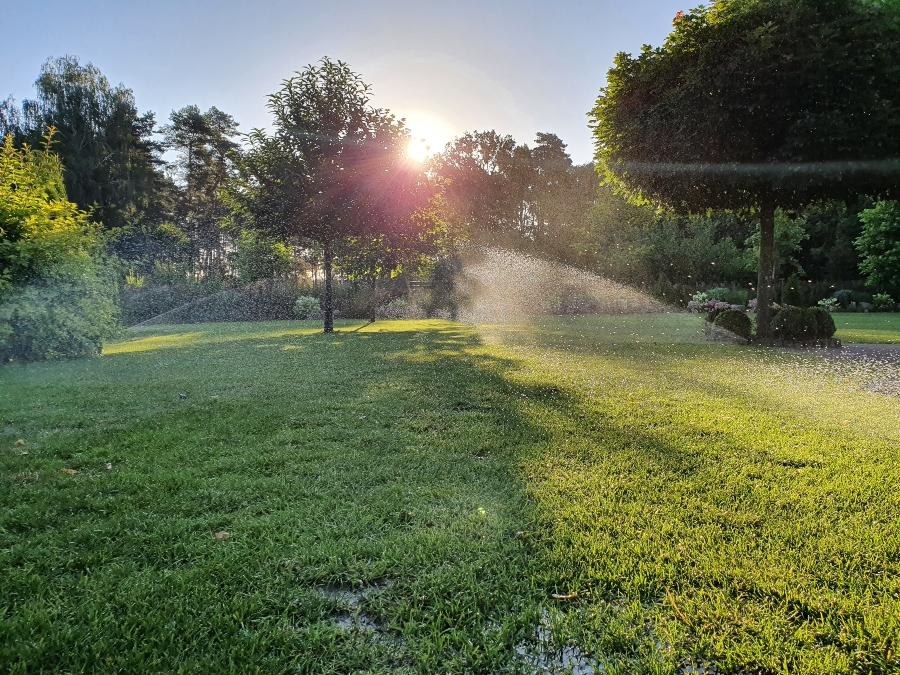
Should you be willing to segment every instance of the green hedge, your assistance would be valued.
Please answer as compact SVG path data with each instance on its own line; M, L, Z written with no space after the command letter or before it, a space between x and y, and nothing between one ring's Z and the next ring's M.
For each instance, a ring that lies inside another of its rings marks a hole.
M783 340L802 342L829 339L835 334L836 328L833 318L827 310L817 307L808 308L792 307L783 307L772 320L772 328L775 335Z

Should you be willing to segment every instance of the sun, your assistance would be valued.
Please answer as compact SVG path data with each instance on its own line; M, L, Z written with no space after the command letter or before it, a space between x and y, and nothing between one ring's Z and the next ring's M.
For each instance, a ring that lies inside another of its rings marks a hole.
M416 109L407 112L404 116L405 127L409 130L410 135L406 150L406 156L409 161L423 163L442 150L455 134L455 129L439 115L426 110Z
M406 154L407 158L415 162L420 163L424 162L431 154L431 148L424 138L410 138L406 150Z

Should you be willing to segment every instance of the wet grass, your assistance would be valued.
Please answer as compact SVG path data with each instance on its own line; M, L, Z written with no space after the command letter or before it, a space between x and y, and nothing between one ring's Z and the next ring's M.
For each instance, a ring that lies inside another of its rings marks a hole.
M884 344L900 344L900 312L893 313L833 313L838 330L836 337L845 342Z
M566 647L613 672L676 672L690 664L714 664L724 672L892 672L898 669L900 622L900 416L896 398L870 393L821 371L815 356L703 343L680 315L544 320L530 326L473 328L439 321L344 324L330 337L303 323L197 325L134 330L100 359L0 368L0 671L297 671L524 672L561 663L551 652Z

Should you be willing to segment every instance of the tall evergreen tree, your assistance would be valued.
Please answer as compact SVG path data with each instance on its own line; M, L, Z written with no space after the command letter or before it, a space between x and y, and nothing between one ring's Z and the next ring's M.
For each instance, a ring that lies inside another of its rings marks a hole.
M203 276L220 274L225 261L225 244L223 228L231 208L222 195L227 183L234 175L235 160L240 148L236 140L238 126L233 117L214 107L202 113L195 104L172 112L169 124L163 127L166 148L176 152L173 173L177 188L174 215L176 223L186 234L189 242L188 261L191 272Z
M10 100L5 103L0 122L17 140L37 145L49 127L55 129L53 150L59 155L65 168L65 180L68 197L83 209L93 209L92 218L121 236L147 213L158 210L158 201L164 180L161 171L160 146L153 138L155 123L153 113L139 113L131 90L121 85L115 86L92 64L82 65L74 56L47 60L36 82L36 98L23 101L19 111Z

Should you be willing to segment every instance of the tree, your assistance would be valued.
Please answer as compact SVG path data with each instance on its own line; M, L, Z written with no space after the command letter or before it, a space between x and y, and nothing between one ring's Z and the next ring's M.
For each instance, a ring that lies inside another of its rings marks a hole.
M861 257L860 269L866 277L866 284L873 289L889 293L896 297L900 297L900 204L895 201L882 201L860 212L859 217L863 225L863 231L855 243Z
M523 197L530 183L530 165L514 168L517 161L529 160L510 135L502 135L492 130L469 132L449 143L446 149L433 160L431 170L444 181L448 206L457 229L468 238L498 244L514 245L529 228L528 213Z
M422 218L434 219L429 209L437 191L421 166L406 158L405 148L409 140L408 130L389 111L370 106L370 87L344 63L326 58L285 80L280 90L269 97L269 108L275 118L273 135L255 129L249 136L250 148L240 163L241 179L234 196L255 226L274 235L311 240L322 247L325 282L323 308L325 332L332 332L334 309L332 279L336 244L351 237L382 235L393 242L422 227Z
M777 207L798 207L816 198L849 198L861 193L890 192L900 184L900 59L900 9L896 3L861 0L719 0L676 17L673 30L661 48L645 47L637 57L619 53L591 115L598 166L606 178L636 198L648 199L690 211L712 208L757 208L760 220L761 242L758 273L758 332L769 336L770 301L774 280L774 220Z
M293 250L283 242L272 239L251 230L246 230L241 232L236 241L232 258L238 277L242 283L248 283L264 280L271 280L287 276L291 269L293 260Z
M37 95L35 99L24 101L19 112L12 101L5 102L0 117L1 133L13 133L17 141L37 146L49 127L55 128L54 149L65 166L65 181L68 197L83 210L93 209L92 217L120 237L148 214L158 217L157 199L165 181L160 171L160 146L153 138L155 126L153 113L138 113L132 91L122 86L112 86L104 75L91 64L81 65L76 57L68 56L46 61L35 84Z
M58 157L49 150L53 130L46 135L41 149L16 148L9 134L0 148L0 363L11 359L28 360L74 356L98 353L103 340L114 333L117 325L117 285L103 254L103 245L97 226L90 222L87 214L67 199L63 182L63 169Z
M232 213L222 191L234 175L234 163L240 148L235 140L238 126L233 117L213 107L203 113L194 104L172 112L169 124L162 128L165 140L165 147L176 152L177 156L173 166L177 185L175 220L188 236L190 244L188 265L191 272L201 276L220 276L225 262L225 243L223 239L223 227Z

